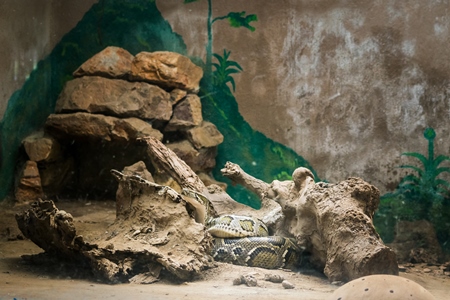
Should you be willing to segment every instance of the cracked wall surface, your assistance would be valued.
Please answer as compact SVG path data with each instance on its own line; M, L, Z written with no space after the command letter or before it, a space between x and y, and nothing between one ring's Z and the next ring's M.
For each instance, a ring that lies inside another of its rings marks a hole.
M253 32L245 28L231 28L225 19L213 24L213 52L222 53L224 48L231 51L230 59L237 61L243 68L243 72L233 75L236 85L235 97L239 105L239 111L250 125L270 138L290 147L310 162L321 178L333 182L345 179L349 176L359 176L380 188L382 193L393 189L406 173L395 166L416 162L400 156L404 152L427 153L427 142L423 137L423 130L428 126L436 130L435 152L449 156L450 80L450 0L410 1L383 0L371 1L292 0L268 1L212 1L212 15L216 17L242 11L259 16ZM64 34L72 28L96 0L67 2L21 0L0 2L0 23L3 29L0 35L0 65L4 71L0 74L0 116L4 112L9 98L23 83L38 61L47 55ZM184 39L189 55L204 58L207 39L206 24L208 0L185 4L181 1L156 0L157 5L163 16Z
M427 141L422 137L425 127L432 127L436 130L435 153L447 155L450 151L449 133L450 97L450 1L398 1L390 0L368 1L244 1L213 2L212 16L226 15L229 11L244 12L258 15L258 21L252 24L257 28L253 33L245 28L231 28L225 21L213 24L214 52L219 53L225 48L232 51L231 58L239 63L245 71L235 76L236 96L240 112L253 128L292 148L310 162L321 178L334 182L353 176L360 176L378 187L382 192L393 190L405 172L395 167L407 163L418 163L401 157L402 152L427 153ZM197 46L204 43L205 21L207 11L206 0L183 6L157 1L162 13L171 23L175 31L181 34L193 55L204 55L204 48ZM203 20L198 15L198 11L203 11Z

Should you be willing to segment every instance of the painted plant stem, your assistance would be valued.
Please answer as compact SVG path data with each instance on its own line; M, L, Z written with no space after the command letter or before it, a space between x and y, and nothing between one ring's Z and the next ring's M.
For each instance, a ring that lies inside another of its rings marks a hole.
M208 12L207 27L207 31L208 39L206 47L206 58L205 75L207 78L209 83L212 73L212 49L213 47L212 42L213 38L212 29L212 25L214 21L212 21L212 0L208 0Z
M244 27L255 32L256 28L250 25L250 23L258 20L257 15L253 14L246 15L245 11L239 12L230 12L226 15L213 18L212 13L212 0L208 0L207 30L207 36L208 38L206 46L206 54L204 75L207 79L211 79L212 73L213 42L213 24L217 21L227 19L231 27L239 28L240 27ZM200 1L198 0L184 0L184 4ZM207 81L210 82L210 80Z

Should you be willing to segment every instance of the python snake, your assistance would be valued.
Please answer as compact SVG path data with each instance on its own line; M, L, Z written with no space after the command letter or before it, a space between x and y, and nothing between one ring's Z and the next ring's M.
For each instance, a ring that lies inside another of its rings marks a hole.
M159 194L167 194L174 200L178 201L183 199L194 207L195 221L203 223L207 230L214 239L211 255L215 260L232 264L270 269L283 268L294 268L298 261L302 250L291 239L279 236L269 236L269 232L267 227L261 220L251 217L228 214L215 217L213 208L208 198L199 192L187 189L183 189L181 195L170 187L156 184L137 175L126 175L116 170L111 170L112 175L119 181L125 181L129 180L139 184L155 188Z

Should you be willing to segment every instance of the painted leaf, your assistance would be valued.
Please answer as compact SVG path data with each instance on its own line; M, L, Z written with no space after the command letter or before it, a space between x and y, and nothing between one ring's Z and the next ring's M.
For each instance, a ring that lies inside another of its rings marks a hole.
M253 14L245 16L245 11L241 11L243 12L230 12L227 16L228 19L231 26L236 28L243 27L247 28L252 31L252 32L256 30L256 28L250 25L250 22L256 21L258 20L257 15Z
M418 158L423 164L425 166L427 165L428 159L423 155L419 153L413 152L405 152L407 153L403 153L402 156L408 156Z

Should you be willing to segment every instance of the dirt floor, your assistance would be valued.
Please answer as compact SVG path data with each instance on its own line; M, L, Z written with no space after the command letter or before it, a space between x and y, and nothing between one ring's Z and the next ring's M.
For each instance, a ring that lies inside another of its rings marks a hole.
M28 240L24 240L16 224L14 213L27 209L27 207L13 207L4 201L0 206L0 299L194 299L210 299L215 296L224 299L310 299L327 299L338 286L330 283L322 274L311 270L301 270L297 272L243 267L218 263L218 267L205 271L203 276L195 281L179 284L163 281L147 285L137 284L125 284L109 285L98 282L85 270L63 263L50 260L36 262L31 255L41 253L41 249ZM65 210L73 215L78 233L88 240L99 232L106 231L109 224L113 223L115 216L115 203L111 201L57 201L56 206L61 210ZM450 291L450 277L441 266L432 266L420 264L409 264L401 267L400 276L411 279L425 287L439 300L449 299ZM266 274L278 274L294 285L294 289L286 289L280 284L263 280ZM243 285L233 285L233 280L247 274L253 275L258 281L258 285L254 287Z

